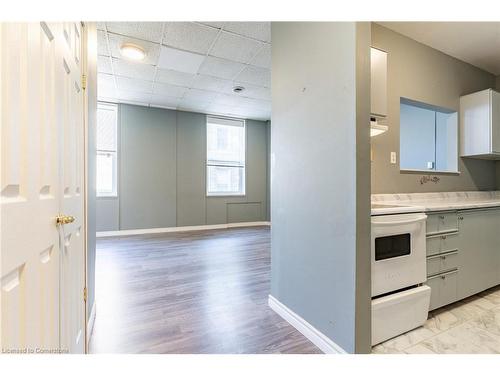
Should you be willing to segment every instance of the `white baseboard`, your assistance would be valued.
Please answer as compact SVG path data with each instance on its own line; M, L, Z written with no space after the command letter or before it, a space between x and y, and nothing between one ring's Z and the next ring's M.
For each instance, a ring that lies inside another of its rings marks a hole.
M224 229L240 227L263 226L269 226L271 225L269 221L263 221L259 222L245 222L209 225L188 226L174 227L160 228L138 229L129 230L107 231L96 232L96 237L102 237L125 236L132 235L149 234L160 233L179 232L194 231L207 230Z
M87 345L89 342L93 332L94 324L96 316L96 304L94 300L91 310L87 324Z
M268 304L272 310L273 310L301 333L324 353L331 354L343 354L347 353L344 349L323 334L300 316L294 312L271 295L268 296Z

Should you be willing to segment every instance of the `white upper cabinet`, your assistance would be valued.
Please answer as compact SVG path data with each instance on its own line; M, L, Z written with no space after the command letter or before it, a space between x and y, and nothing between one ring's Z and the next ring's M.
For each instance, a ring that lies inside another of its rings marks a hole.
M372 117L376 117L383 118L387 116L387 52L375 48L371 48L371 113Z
M489 89L460 97L460 138L461 144L460 148L462 157L472 157L486 159L500 159L500 93Z

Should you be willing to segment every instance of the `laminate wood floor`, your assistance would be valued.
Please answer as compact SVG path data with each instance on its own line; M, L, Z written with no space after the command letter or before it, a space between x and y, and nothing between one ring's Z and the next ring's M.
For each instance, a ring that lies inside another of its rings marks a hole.
M268 307L267 300L270 289L270 232L268 226L219 230L120 237L98 239L96 261L96 319L90 345L90 353L321 353L318 349L301 334Z

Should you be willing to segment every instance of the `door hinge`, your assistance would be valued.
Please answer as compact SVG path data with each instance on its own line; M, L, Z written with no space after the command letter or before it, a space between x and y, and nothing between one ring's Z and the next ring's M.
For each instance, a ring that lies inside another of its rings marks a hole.
M87 85L87 77L86 75L82 75L82 80L81 85L82 83L82 89L85 90Z
M87 302L87 288L85 287L84 286L83 295L84 302Z

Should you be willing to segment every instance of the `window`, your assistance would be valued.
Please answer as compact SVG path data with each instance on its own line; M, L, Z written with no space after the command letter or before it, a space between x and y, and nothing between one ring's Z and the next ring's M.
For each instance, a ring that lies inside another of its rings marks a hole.
M98 197L117 197L117 106L112 104L98 103L97 116L97 131L96 140L97 145L96 168L96 192Z
M432 171L441 172L458 172L458 146L457 129L458 119L457 112L426 104L417 102L407 99L401 98L400 103L400 169L405 170Z
M232 119L212 117L208 116L207 119L207 196L236 195L245 195L245 121Z

